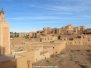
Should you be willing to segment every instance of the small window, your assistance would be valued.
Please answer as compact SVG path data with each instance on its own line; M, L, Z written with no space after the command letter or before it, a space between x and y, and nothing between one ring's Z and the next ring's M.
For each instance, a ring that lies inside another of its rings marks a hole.
M57 53L57 52L56 51L56 53Z
M54 47L53 48L54 50Z

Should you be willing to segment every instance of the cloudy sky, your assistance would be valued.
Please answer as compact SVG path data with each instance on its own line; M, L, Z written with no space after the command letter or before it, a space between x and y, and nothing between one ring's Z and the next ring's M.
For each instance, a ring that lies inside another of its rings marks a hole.
M0 9L2 9L2 7L5 13L6 22L9 22L11 26L11 31L18 32L24 32L33 31L40 30L44 27L50 27L54 28L57 27L59 28L68 24L72 24L73 26L77 26L84 25L89 28L90 27L91 27L91 0L0 0Z

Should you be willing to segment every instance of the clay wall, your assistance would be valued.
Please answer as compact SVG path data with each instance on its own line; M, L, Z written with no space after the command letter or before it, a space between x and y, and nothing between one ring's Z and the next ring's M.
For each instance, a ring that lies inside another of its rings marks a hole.
M91 46L85 45L80 46L82 45L68 45L67 44L66 49L77 50L87 50L91 49Z
M47 42L54 41L58 39L57 37L52 37L48 36L50 37L41 37L40 40L42 42Z
M65 42L61 43L60 45L56 45L52 48L54 48L53 51L54 54L58 54L63 50L66 48Z
M29 65L28 63L29 60L27 60L27 57L19 57L21 58L12 59L7 61L1 62L0 63L0 68L32 68L32 63L31 60Z
M0 43L1 47L5 48L3 49L1 49L1 54L9 54L10 52L10 28L9 24L5 23L1 23L0 26L1 30L0 28Z
M3 62L0 62L0 68L17 68L17 60L15 59L16 60L11 60Z

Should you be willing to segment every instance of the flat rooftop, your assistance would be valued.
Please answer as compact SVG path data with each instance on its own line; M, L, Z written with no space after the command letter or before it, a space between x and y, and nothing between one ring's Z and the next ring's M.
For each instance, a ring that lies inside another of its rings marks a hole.
M15 56L10 55L0 55L0 62L8 61L15 58L13 57Z

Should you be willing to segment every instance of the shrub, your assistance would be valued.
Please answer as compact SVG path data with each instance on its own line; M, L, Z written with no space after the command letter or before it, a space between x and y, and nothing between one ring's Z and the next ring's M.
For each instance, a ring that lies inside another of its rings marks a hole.
M65 61L62 59L58 61L60 62L58 63L61 63Z
M57 55L55 55L55 57L60 57Z
M91 68L90 66L86 65L80 65L81 68Z
M79 65L83 64L79 61L74 61Z
M70 60L73 61L75 59L71 56Z
M47 64L51 64L52 63L48 60L46 60Z
M74 52L74 50L69 50L72 52Z
M79 52L81 50L76 50Z
M91 50L86 50L87 52L91 52Z

